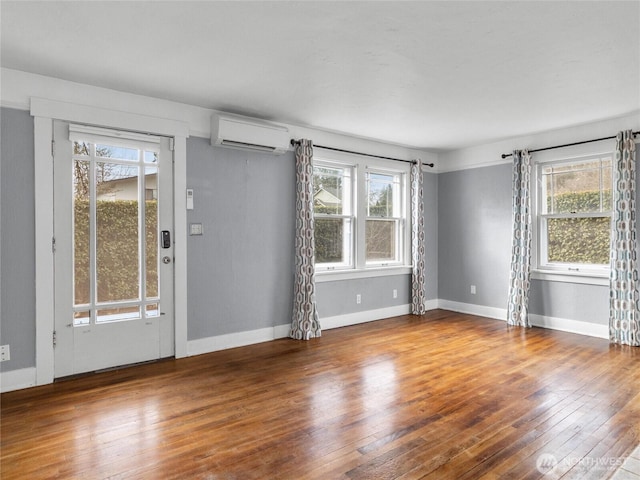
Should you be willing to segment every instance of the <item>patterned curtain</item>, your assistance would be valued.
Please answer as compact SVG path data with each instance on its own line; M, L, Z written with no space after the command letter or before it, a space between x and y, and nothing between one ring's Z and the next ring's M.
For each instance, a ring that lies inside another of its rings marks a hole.
M313 146L311 141L302 139L295 149L296 173L296 221L295 252L294 298L292 324L289 337L300 340L308 340L312 338L321 336L321 332L315 298L315 291L313 197Z
M513 226L511 264L509 292L508 298L507 321L508 325L530 327L528 316L532 231L530 179L532 166L531 157L527 150L515 150L513 154Z
M425 234L424 215L423 192L423 180L422 163L420 159L411 165L411 203L412 227L412 314L421 315L426 313L426 294L425 289L426 285L425 276Z
M613 211L611 249L609 337L611 342L640 347L639 290L638 278L635 205L636 196L635 177L635 144L632 131L624 131L617 134L614 164L614 174Z

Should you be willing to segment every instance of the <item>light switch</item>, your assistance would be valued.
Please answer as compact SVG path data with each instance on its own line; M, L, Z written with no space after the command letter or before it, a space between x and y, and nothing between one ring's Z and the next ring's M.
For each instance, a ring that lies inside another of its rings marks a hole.
M198 235L203 235L203 227L201 223L194 223L190 224L190 234L191 236Z

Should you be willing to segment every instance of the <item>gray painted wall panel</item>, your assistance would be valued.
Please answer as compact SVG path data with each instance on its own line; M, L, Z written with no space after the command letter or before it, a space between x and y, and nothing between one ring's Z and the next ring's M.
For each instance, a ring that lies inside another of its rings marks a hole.
M510 256L511 234L511 165L500 165L490 167L444 173L438 176L438 244L439 248L438 267L438 292L441 299L493 307L506 308ZM476 295L470 293L470 285L476 285Z
M33 120L28 111L1 108L0 113L1 140L0 147L0 223L1 227L0 268L1 285L0 314L0 344L10 344L12 359L0 364L1 371L5 371L35 366L35 252L34 135Z
M601 324L608 324L609 314L609 290L607 286L590 285L534 280L531 287L530 302L530 313L566 319L578 320L590 323Z
M187 212L188 223L203 223L204 236L190 236L188 240L188 313L189 317L188 334L189 340L286 324L291 320L293 276L295 166L292 153L276 156L211 146L206 138L190 138L187 143L187 186L194 189L194 210Z
M438 192L439 187L438 174L426 173L423 174L423 192L425 231L426 259L426 296L427 300L438 299L438 250L439 246L438 239L438 221L439 215Z
M407 304L411 302L411 292L410 275L389 276L318 283L316 284L317 300L317 305L320 318L328 317ZM361 294L361 304L356 303L356 294ZM397 289L398 296L395 300L392 295L394 289Z

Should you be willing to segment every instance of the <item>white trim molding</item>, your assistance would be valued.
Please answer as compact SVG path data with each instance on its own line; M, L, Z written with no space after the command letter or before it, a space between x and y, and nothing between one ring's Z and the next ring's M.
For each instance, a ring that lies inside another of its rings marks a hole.
M382 308L329 317L320 318L321 329L326 330L359 324L409 314L411 313L411 304L406 304L397 306Z
M53 342L54 320L54 258L52 248L54 232L53 190L54 184L53 159L51 149L53 134L53 119L44 117L34 117L34 148L35 176L34 180L35 200L35 306L36 336L35 341L36 353L36 363L35 372L36 384L40 385L52 382L54 377L54 359Z
M451 301L442 299L438 299L438 308L451 311L468 314L506 321L507 315L507 310L505 309L480 305Z
M288 337L290 329L290 323L276 326L203 338L189 341L187 351L188 356L204 354L227 349L250 345ZM410 314L411 306L408 304L335 316L320 318L320 323L323 330L327 330L337 328ZM437 305L437 300L428 302L427 309L435 309Z
M187 356L192 356L209 353L222 350L251 345L271 341L280 338L284 338L288 336L290 325L279 325L281 326L263 328L249 331L237 332L187 341Z
M36 385L36 367L30 367L26 368L0 372L0 392L3 393L28 388Z
M570 273L560 272L546 271L534 269L531 273L531 279L536 280L568 283L581 284L594 285L609 286L610 281L608 276L593 274Z
M532 326L544 328L593 337L608 339L609 337L608 325L561 318L529 313L529 319ZM470 304L440 299L438 301L438 308L446 310L480 316L493 319L501 320L506 322L507 314L506 309Z
M530 321L533 326L572 333L605 339L609 339L609 329L608 325L598 324L568 319L559 318L533 314L529 314Z

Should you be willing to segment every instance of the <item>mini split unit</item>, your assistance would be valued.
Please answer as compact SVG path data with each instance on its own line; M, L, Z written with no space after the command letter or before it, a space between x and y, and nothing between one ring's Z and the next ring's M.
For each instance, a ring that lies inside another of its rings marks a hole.
M214 114L211 119L211 144L240 149L265 152L276 154L282 154L288 150L290 145L290 139L288 129L284 126L260 120L245 117L226 114Z

